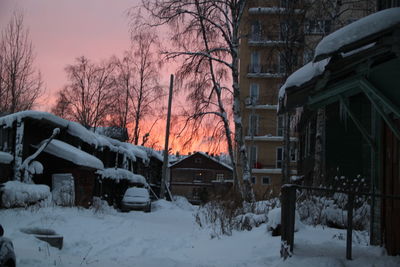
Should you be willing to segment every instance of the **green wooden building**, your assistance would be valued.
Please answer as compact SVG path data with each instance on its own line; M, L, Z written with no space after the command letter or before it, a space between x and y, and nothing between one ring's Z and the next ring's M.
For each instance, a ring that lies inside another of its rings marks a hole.
M349 25L324 38L316 48L314 60L290 76L280 91L280 113L291 117L292 125L299 137L299 152L298 175L303 177L301 183L308 186L323 186L335 188L336 177L345 177L350 181L356 181L349 190L358 190L367 191L376 196L371 199L371 243L384 245L390 255L400 255L400 170L400 7L381 11Z

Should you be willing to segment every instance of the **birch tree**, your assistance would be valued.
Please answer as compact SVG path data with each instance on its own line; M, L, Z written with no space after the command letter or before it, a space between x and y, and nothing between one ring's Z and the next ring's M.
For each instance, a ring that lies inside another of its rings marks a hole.
M44 89L41 74L34 66L34 57L33 45L29 38L29 32L24 26L24 19L22 13L15 12L10 20L1 33L0 46L0 113L4 112L11 113L32 108L40 96Z
M171 39L174 49L165 52L167 58L179 58L184 61L178 76L191 80L186 85L187 89L193 86L190 97L195 107L192 119L199 119L207 115L214 116L223 123L229 154L232 160L233 168L233 176L235 187L241 194L242 198L249 200L254 200L250 179L250 172L243 132L240 101L239 74L239 58L238 51L240 38L239 29L246 0L212 0L208 1L192 0L185 1L171 0L143 1L143 5L151 15L152 26L167 25L171 26ZM225 101L224 100L226 94L230 94L230 101L233 102L232 109L234 128L234 134L231 128ZM224 86L222 82L229 80L233 83L229 86ZM237 161L234 154L234 148L237 152Z
M145 119L157 120L154 110L157 110L156 103L159 103L164 93L162 88L159 83L159 74L161 63L157 58L155 50L158 45L158 37L152 30L137 32L132 39L132 48L124 53L124 57L118 61L117 74L117 83L118 101L116 105L116 116L120 127L126 128L128 123L132 123L133 127L131 137L131 141L138 146L142 135L142 140L147 140L151 132L143 130L146 128L151 129L153 127L147 127Z
M97 127L106 122L107 118L111 113L115 99L114 98L113 90L115 87L115 65L112 61L99 64L94 64L83 56L76 59L76 64L72 65L68 65L65 69L68 79L68 83L63 89L58 92L58 98L55 106L52 111L57 115L80 123L87 128Z

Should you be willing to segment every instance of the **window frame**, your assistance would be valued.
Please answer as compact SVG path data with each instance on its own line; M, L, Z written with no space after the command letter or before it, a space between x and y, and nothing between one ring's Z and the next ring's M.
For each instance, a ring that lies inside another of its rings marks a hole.
M216 180L219 181L223 181L224 179L224 174L222 173L217 173L216 176Z
M247 149L248 149L249 153L249 161L250 167L251 169L255 168L256 162L257 164L258 156L258 149L257 145L249 145ZM254 159L252 158L253 152L254 150Z
M258 114L249 114L249 120L248 135L251 136L257 136L259 133L259 121L260 115ZM254 118L256 119L253 119ZM254 124L256 125L253 125Z
M251 54L251 59L250 63L251 67L251 73L260 73L261 71L261 61L260 52L258 51L252 51Z
M270 185L271 183L271 176L262 176L261 179L261 183L264 185ZM267 182L266 184L264 179L268 179L268 184Z
M254 101L254 103L257 104L259 99L260 85L257 83L250 83L250 88L249 90L250 94L251 104L253 104L253 99ZM257 94L253 94L253 92L255 93Z

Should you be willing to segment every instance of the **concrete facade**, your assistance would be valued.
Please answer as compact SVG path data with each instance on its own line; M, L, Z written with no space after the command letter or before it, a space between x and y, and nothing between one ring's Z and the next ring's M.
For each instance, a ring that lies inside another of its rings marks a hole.
M341 1L340 6L334 1L314 1L312 6L309 1L300 1L254 0L248 2L243 14L241 28L239 85L241 89L242 117L247 150L252 172L253 188L257 199L263 199L270 196L279 196L282 177L283 145L283 117L277 117L278 92L288 75L312 59L315 46L326 34L372 12L376 2L367 0L361 1ZM291 139L290 164L290 175L296 175L297 150L295 145L297 139L294 135Z

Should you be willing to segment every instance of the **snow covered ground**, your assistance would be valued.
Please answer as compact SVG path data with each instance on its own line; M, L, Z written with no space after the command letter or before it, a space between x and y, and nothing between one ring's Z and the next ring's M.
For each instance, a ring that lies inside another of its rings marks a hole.
M279 257L280 237L272 237L264 224L250 231L234 232L232 236L211 239L209 229L201 229L195 222L194 214L197 208L181 201L171 203L164 201L158 201L153 204L153 211L149 213L140 212L120 213L110 208L98 210L90 209L54 207L0 210L0 222L5 230L5 236L12 239L17 257L17 266L154 266L158 267L181 266L200 266L204 267L219 266L274 266L279 267L300 266L327 266L331 267L342 266L400 266L400 257L389 257L384 255L384 250L359 244L354 246L353 261L345 261L345 231L326 228L303 227L295 235L295 255L283 262ZM20 229L30 227L49 228L64 236L64 246L62 250L51 247L29 235L22 233Z

